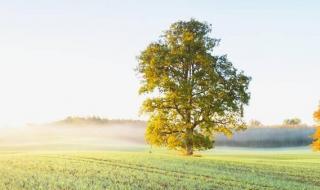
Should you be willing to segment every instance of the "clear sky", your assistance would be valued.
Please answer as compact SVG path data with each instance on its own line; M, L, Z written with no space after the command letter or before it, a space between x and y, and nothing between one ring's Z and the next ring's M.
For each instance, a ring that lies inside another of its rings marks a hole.
M148 0L115 1L97 1L66 0L44 1L37 0L21 1L0 1L0 123L7 124L26 122L43 122L62 118L71 115L96 115L112 118L138 118L138 111L143 98L138 96L137 91L139 83L134 71L137 64L136 57L149 43L156 40L173 22L193 18L213 24L213 37L221 38L221 44L215 53L226 54L236 67L244 71L253 78L251 85L252 98L245 114L246 119L257 119L266 124L280 123L287 117L299 117L306 123L312 123L312 113L316 108L320 98L319 74L320 70L320 1L314 0L273 0L265 1L259 0L233 1L203 0L199 1L175 0L152 1Z

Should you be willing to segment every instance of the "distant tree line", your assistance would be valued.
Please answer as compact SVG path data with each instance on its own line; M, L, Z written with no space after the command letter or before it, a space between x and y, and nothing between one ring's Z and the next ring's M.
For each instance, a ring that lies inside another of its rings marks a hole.
M109 124L118 125L122 125L126 124L135 125L145 126L146 124L146 122L141 120L121 119L109 119L96 116L83 117L75 116L69 116L62 120L57 121L50 124L57 125L67 125L84 126L88 126L92 125L94 126L111 125Z

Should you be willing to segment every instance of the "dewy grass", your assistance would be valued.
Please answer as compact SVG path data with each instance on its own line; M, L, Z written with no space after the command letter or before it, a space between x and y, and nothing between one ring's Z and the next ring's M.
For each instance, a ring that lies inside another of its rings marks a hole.
M103 189L260 189L286 189L290 190L295 189L320 189L320 162L319 155L305 152L261 153L256 154L247 152L209 154L205 154L200 157L187 157L170 154L162 151L153 153L139 152L114 152L105 152L4 152L0 153L0 189L68 189L72 190Z

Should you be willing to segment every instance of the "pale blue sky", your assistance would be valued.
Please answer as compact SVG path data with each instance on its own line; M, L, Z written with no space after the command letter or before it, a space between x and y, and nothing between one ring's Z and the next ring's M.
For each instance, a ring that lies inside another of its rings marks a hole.
M4 1L0 1L0 123L7 124L26 122L41 122L58 119L71 115L97 115L113 118L138 118L138 112L142 99L137 93L139 82L133 70L137 63L136 57L151 41L155 41L173 22L193 18L213 24L213 36L222 39L221 45L216 53L227 54L236 67L243 70L253 78L251 85L252 98L245 114L246 119L257 119L267 124L281 123L283 119L290 117L299 117L305 122L312 124L312 112L316 109L320 96L319 75L320 61L320 2L315 0L302 1L298 0L241 1L235 0L216 1L212 0L192 1L173 0L149 1L145 0L119 1L99 1L95 0L85 1L68 1L64 0L48 1Z

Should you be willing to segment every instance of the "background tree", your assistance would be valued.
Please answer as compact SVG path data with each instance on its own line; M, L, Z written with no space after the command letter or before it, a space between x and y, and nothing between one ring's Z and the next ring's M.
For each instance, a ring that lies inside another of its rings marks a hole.
M296 126L301 124L301 120L298 118L292 118L290 119L286 119L283 121L283 125L288 126Z
M317 123L317 129L314 135L313 136L314 142L313 140L312 146L314 150L319 151L320 151L320 105L318 109L314 114L314 118Z
M142 52L138 58L139 63L137 69L142 79L139 93L151 95L144 101L141 112L150 114L146 134L146 139L148 143L160 146L165 146L173 149L184 150L186 154L192 155L194 149L198 150L209 149L213 147L213 134L219 132L229 136L236 130L244 129L246 124L242 121L243 109L243 105L248 104L249 98L248 86L250 79L243 72L239 72L228 60L226 56L217 56L212 54L214 49L218 44L219 40L210 37L211 25L191 19L190 21L180 21L172 24L169 30L165 31L163 35L159 41L152 43Z

